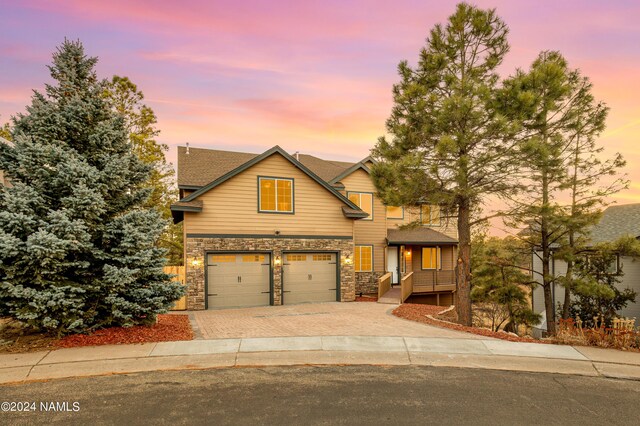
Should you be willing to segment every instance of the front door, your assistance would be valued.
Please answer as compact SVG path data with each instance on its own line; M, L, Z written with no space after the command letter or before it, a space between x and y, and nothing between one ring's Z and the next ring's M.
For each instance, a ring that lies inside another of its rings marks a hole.
M393 247L389 246L391 247L387 247L387 272L392 272L392 284L396 284L399 282L398 279L398 247Z

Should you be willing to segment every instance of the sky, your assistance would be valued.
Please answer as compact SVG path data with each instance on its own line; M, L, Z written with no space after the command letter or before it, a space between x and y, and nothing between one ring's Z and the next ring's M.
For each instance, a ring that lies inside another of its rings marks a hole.
M34 89L41 89L50 78L46 67L56 46L66 38L82 40L88 55L99 57L98 76L126 75L145 93L145 101L158 115L159 141L169 145L168 160L175 162L176 145L185 145L260 153L277 144L290 152L297 151L330 159L357 161L365 157L379 136L383 135L392 104L391 86L398 81L397 66L402 59L414 64L431 28L453 14L457 1L408 0L376 1L325 0L321 1L118 0L100 1L72 0L64 1L0 0L0 124L25 108ZM483 8L496 8L499 16L509 25L511 49L499 71L505 78L517 68L527 68L541 50L560 50L573 68L578 68L593 81L595 97L611 107L606 131L599 137L606 158L619 151L626 158L631 187L610 200L620 203L640 202L640 94L640 1L563 0L477 1L472 3Z

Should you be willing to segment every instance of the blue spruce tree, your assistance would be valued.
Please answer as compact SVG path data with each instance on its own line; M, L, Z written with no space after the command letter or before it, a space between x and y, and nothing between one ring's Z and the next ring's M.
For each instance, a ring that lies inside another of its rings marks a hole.
M106 81L99 80L94 69L97 59L86 56L81 42L65 41L53 56L53 64L49 67L54 83L46 86L44 94L36 91L25 113L13 118L12 145L0 144L0 167L10 182L9 186L0 186L0 312L35 328L61 334L79 332L110 326L128 326L153 322L157 313L163 313L182 293L182 287L161 270L165 263L164 251L153 245L166 225L157 211L142 207L151 191L143 185L151 171L132 151L121 117L114 113L104 93Z

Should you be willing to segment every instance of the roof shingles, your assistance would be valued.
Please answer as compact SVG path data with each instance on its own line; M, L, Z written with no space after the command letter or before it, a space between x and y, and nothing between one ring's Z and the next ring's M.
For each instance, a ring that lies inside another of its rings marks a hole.
M189 148L188 154L186 147L178 147L178 187L202 187L260 155L258 154L218 150L195 148ZM324 160L311 155L299 154L297 160L323 180L327 182L351 167L356 163Z
M608 207L604 212L602 217L598 224L594 226L591 232L591 239L592 243L610 242L625 236L630 236L636 238L640 237L640 203L612 206Z

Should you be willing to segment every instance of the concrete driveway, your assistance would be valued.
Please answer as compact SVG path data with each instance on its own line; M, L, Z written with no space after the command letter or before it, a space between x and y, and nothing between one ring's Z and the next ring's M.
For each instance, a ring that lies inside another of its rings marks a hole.
M367 302L359 302L345 303L332 302L308 304L200 311L189 312L196 334L196 338L204 339L265 337L308 336L386 336L431 337L474 339L488 338L472 334L434 327L395 317L390 313L396 306Z

